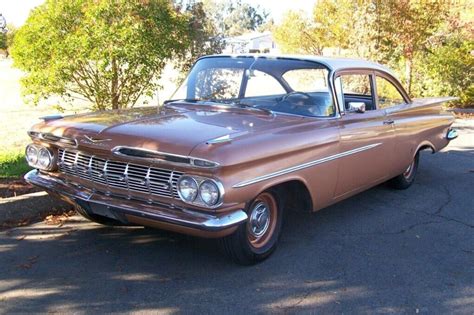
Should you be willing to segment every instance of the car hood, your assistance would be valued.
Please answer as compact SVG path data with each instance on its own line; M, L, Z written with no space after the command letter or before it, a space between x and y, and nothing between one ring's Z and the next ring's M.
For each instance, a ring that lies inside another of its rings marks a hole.
M76 139L80 147L87 147L102 150L110 150L117 146L135 147L181 155L189 155L194 147L213 139L229 135L233 137L250 133L256 133L283 125L290 124L302 119L301 117L282 115L274 115L261 111L235 108L186 104L174 104L173 106L155 107L148 107L126 110L107 111L66 117L41 123L33 127L32 131L55 134L54 135Z

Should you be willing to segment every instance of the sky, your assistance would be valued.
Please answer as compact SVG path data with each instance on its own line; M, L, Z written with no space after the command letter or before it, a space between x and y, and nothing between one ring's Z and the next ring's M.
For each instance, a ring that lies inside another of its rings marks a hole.
M310 13L316 0L243 0L254 5L259 5L270 13L270 15L277 23L280 22L285 11L290 10L302 10ZM31 9L45 1L43 0L0 0L0 12L5 18L7 22L19 27L24 23Z

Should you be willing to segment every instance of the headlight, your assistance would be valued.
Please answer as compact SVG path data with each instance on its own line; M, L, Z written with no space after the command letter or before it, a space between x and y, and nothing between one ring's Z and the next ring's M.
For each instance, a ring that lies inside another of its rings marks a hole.
M48 148L37 145L31 144L26 147L26 159L29 165L35 168L38 168L44 170L49 170L52 168L54 160L54 156L52 152Z
M38 149L33 145L28 145L26 149L26 158L29 165L34 166L36 165L38 158Z
M207 208L215 208L221 205L225 192L222 184L220 181L213 179L195 175L187 175L185 174L180 177L177 184L177 190L181 200L189 204Z
M48 169L51 167L53 160L53 158L51 152L47 149L43 147L39 150L38 155L37 166L42 169Z
M183 176L179 179L178 184L178 193L183 200L187 202L191 202L195 200L197 196L198 192L198 185L196 181L196 180L189 176Z
M201 198L201 199L206 205L211 206L215 205L218 201L220 196L219 189L217 185L217 184L210 180L205 180L200 184L199 189L199 194Z

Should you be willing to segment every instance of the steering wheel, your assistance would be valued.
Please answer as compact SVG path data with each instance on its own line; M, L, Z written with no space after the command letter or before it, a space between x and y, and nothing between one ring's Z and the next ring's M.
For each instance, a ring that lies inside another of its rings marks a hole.
M282 97L281 101L285 101L290 97L296 95L302 95L307 99L305 100L310 100L312 98L308 93L297 91L293 91L288 93Z

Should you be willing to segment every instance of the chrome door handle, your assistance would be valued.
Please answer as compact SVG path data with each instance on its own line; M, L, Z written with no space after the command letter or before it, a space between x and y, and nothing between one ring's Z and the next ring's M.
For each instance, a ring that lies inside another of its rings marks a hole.
M383 121L384 126L385 125L389 125L394 124L394 120L390 119Z

